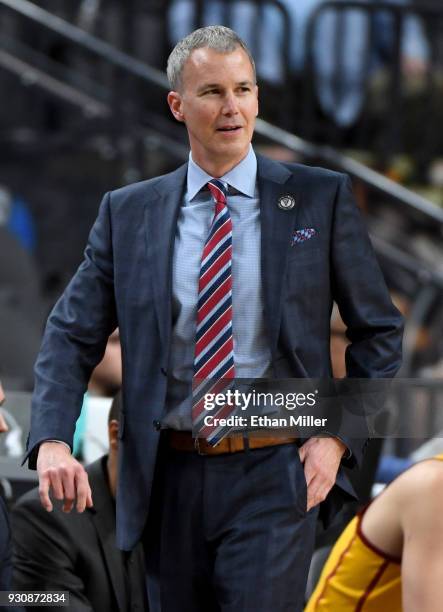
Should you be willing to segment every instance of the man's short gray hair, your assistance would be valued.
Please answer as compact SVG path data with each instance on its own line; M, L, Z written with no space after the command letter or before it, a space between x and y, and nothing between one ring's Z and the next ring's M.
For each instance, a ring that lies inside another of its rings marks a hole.
M247 54L252 66L254 75L254 82L256 79L256 72L254 60L249 50L243 40L231 29L227 27L219 25L214 25L200 28L194 31L177 43L169 56L167 64L167 75L172 90L177 91L181 88L182 84L181 80L184 64L195 49L207 47L221 53L229 53L234 51L239 47L243 49Z

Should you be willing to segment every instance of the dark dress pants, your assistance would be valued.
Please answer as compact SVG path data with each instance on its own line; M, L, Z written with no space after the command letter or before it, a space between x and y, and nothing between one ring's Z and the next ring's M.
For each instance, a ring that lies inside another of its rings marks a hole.
M162 612L300 612L303 608L305 587L314 541L317 507L306 514L306 481L296 445L286 444L243 452L209 457L162 448L154 484L154 501L144 538L147 557L150 612Z

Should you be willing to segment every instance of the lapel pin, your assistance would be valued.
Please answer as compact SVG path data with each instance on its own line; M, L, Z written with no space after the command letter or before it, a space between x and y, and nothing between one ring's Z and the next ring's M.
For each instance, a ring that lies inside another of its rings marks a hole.
M294 208L295 204L295 198L291 195L284 195L278 198L278 207L282 210L290 210Z

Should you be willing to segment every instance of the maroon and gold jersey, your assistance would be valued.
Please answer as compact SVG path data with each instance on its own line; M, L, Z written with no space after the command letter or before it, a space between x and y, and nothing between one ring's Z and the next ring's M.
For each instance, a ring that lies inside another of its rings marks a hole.
M326 562L317 585L306 607L304 612L402 612L401 587L401 560L386 553L370 542L361 529L365 509L349 523L336 542ZM443 454L434 458L443 461Z

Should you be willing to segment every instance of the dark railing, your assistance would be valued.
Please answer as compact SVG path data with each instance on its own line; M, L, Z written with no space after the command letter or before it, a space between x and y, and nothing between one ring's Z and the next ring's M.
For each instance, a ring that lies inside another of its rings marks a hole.
M149 99L151 91L165 90L168 82L164 73L125 53L99 38L30 2L18 0L0 2L0 9L5 6L16 17L23 18L51 35L57 35L64 45L70 45L82 54L68 64L52 59L47 53L32 48L18 38L12 39L3 34L0 39L0 66L18 76L24 85L37 87L67 104L81 109L91 129L94 124L100 131L125 133L134 142L144 141L150 149L154 145L166 151L175 159L184 159L188 148L177 140L172 124L149 108L142 108L139 95L130 96L134 79L144 84L149 91L144 97ZM96 58L107 68L102 75L93 74L90 65ZM63 145L66 139L57 134L54 139L48 138L39 146L50 148L53 140ZM84 136L84 128L80 123L78 137ZM122 81L129 76L133 80L128 85ZM88 71L80 70L88 64Z
M138 60L119 50L114 46L90 34L86 31L78 27L26 0L1 0L0 6L7 7L16 13L28 18L33 22L40 25L54 33L58 34L66 40L72 42L106 60L118 67L153 84L164 88L167 87L167 79L163 72L151 67L142 61Z
M415 361L416 354L415 350L418 344L420 334L422 334L425 326L430 327L432 323L432 313L441 312L441 307L443 303L443 273L434 269L431 265L420 262L414 257L376 236L372 236L372 241L380 261L395 270L397 276L401 274L407 275L413 288L411 292L413 296L405 330L403 345L404 351L403 361L400 376L407 377L413 376L415 371ZM440 335L438 328L436 333Z

